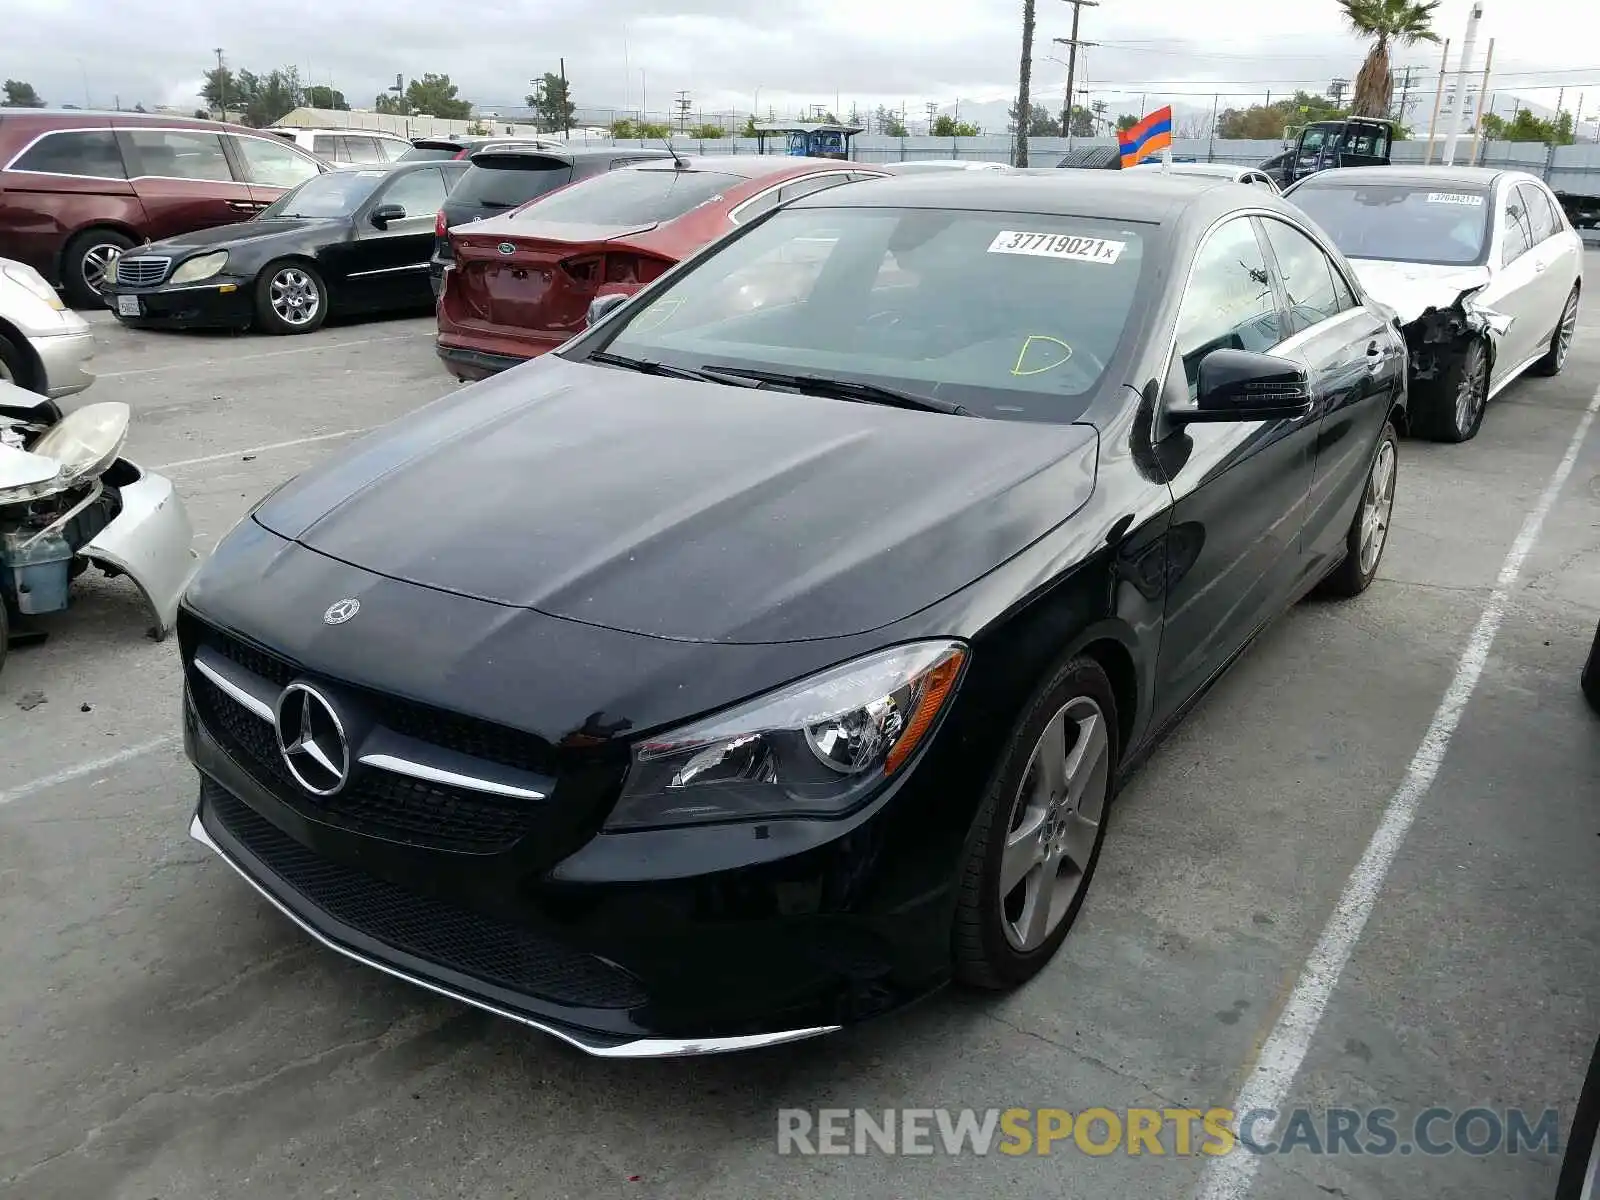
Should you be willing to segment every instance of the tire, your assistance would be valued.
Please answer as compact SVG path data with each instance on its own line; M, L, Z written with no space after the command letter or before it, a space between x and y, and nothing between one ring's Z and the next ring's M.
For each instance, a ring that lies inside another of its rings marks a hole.
M1344 598L1358 596L1368 588L1377 574L1386 544L1391 519L1398 468L1398 436L1392 421L1386 423L1370 463L1360 502L1347 534L1345 557L1326 578L1322 587L1327 594Z
M1566 362L1576 327L1580 294L1578 285L1574 284L1565 303L1558 325L1552 336L1549 348L1545 356L1536 362L1530 370L1534 374L1546 377L1553 377L1560 374Z
M0 380L12 384L25 390L37 390L34 381L34 370L23 347L3 335L0 335Z
M76 308L105 308L105 298L96 281L101 278L115 256L136 245L133 239L113 229L92 229L81 232L69 240L64 251L61 270L63 286L70 304Z
M1480 337L1471 341L1460 357L1435 383L1414 418L1419 432L1437 442L1462 443L1475 437L1482 424L1490 382L1490 362L1487 344Z
M1583 693L1589 705L1596 713L1600 713L1600 627L1597 627L1595 638L1593 642L1581 676L1581 685Z
M1005 990L1024 984L1049 962L1074 924L1092 880L1103 843L1119 751L1116 700L1104 670L1090 657L1078 656L1060 665L1026 704L1001 755L969 836L952 932L953 970L958 981L980 989ZM1002 870L1015 879L1008 895L1002 895ZM1038 764L1059 758L1057 772L1040 771Z
M1566 1147L1554 1200L1578 1200L1582 1197L1600 1196L1600 1146L1597 1142L1597 1130L1600 1126L1600 1042L1597 1042L1576 1108L1567 1130Z
M312 265L302 260L280 260L269 264L259 272L255 286L256 324L263 331L278 335L305 334L320 328L326 318L328 309L328 293L323 279Z

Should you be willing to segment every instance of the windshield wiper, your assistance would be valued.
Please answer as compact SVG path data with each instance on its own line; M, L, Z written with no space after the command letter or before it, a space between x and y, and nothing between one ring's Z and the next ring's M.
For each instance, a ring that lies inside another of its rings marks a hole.
M811 374L793 374L751 369L708 365L702 369L704 378L730 377L751 380L757 383L790 388L802 393L913 410L942 413L949 415L970 415L966 407L953 402L869 383Z
M637 359L602 351L589 354L587 361L635 371L640 373L689 380L722 382L709 375L695 370L679 367L653 360Z

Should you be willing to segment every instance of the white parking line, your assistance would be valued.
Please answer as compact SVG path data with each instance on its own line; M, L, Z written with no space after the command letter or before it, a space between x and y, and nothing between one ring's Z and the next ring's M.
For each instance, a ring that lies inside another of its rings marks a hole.
M1339 899L1234 1105L1235 1118L1259 1110L1278 1110L1284 1102L1318 1028L1329 999L1369 919L1379 893L1422 800L1436 778L1459 722L1480 678L1518 578L1564 483L1570 475L1600 404L1598 389L1575 430L1568 448L1504 560L1492 592L1459 659L1457 670L1407 771L1360 860L1351 873ZM1195 1193L1197 1200L1243 1200L1248 1194L1262 1156L1235 1147L1231 1154L1211 1159ZM1258 1120L1251 1131L1260 1143L1278 1123Z
M112 754L78 764L27 782L0 793L0 807L56 786L128 761L179 742L179 735L169 735L129 747Z
M97 373L96 378L100 380L132 377L202 366L230 365L240 362L323 351L339 350L358 346L434 336L431 332L425 330L414 333L334 342L325 342L277 350L230 356L225 359L205 359L167 364L160 366L122 371Z
M156 471L162 471L220 461L277 450L354 436L367 432L370 427L365 427L305 437L281 442L250 447L189 459L157 464L148 469Z

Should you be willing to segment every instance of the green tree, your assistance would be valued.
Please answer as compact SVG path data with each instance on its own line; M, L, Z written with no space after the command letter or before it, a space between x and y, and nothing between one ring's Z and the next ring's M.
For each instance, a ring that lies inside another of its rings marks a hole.
M748 117L740 136L753 139L760 136L756 127L757 123L754 114Z
M1133 114L1121 114L1116 121L1115 128L1118 133L1125 132L1138 124L1141 118Z
M979 135L978 127L968 122L957 121L953 116L946 114L941 114L934 119L929 135L942 138L949 137L974 137Z
M381 114L400 115L411 115L411 109L407 98L402 95L385 93L375 96L373 107L375 111Z
M576 108L570 97L569 83L554 73L546 72L538 82L533 93L526 97L526 104L535 110L535 122L542 131L551 132L570 128L575 116Z
M903 138L909 136L909 132L900 116L883 105L879 105L874 114L873 123L878 132L887 136Z
M1030 104L1029 117L1025 124L1025 132L1020 136L1029 137L1047 137L1058 136L1060 132L1060 122L1058 117L1050 112L1043 104ZM1014 131L1019 128L1018 115L1019 111L1015 105L1007 113Z
M1294 96L1269 105L1255 105L1242 109L1231 108L1223 111L1218 118L1217 136L1226 139L1270 140L1282 137L1285 131L1315 121L1335 119L1346 115L1346 111L1325 96L1299 91Z
M299 106L302 90L297 67L288 66L272 70L264 76L257 76L247 71L241 71L239 82L245 96L243 117L244 123L258 127L268 126L285 116Z
M690 136L704 140L719 140L730 136L720 125L708 122L697 125L690 132Z
M1072 110L1070 118L1070 132L1073 137L1092 137L1095 133L1095 118L1091 110L1081 106L1075 106Z
M1573 115L1564 109L1553 119L1538 118L1530 110L1519 108L1510 121L1491 113L1482 117L1482 130L1487 139L1562 145L1572 144L1574 140Z
M426 115L442 119L465 120L471 115L471 103L458 98L458 87L451 82L448 74L425 73L421 79L412 79L408 83L404 97L409 114Z
M350 107L343 93L328 86L316 85L305 88L305 104L310 107L328 110L348 111Z
M1355 79L1351 104L1352 115L1383 118L1388 116L1393 88L1390 54L1391 45L1408 46L1420 42L1438 42L1438 36L1431 30L1431 21L1441 0L1337 0L1345 21L1354 33L1371 40L1371 46Z
M233 72L225 66L205 71L203 84L199 94L210 110L221 110L225 104L230 108L239 106L240 98L238 82Z
M7 79L4 83L4 100L0 107L19 108L44 108L46 102L36 91L30 82Z

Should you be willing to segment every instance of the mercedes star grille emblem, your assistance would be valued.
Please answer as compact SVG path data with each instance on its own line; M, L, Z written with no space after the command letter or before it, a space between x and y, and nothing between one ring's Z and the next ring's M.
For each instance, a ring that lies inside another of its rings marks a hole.
M354 617L360 611L360 601L354 598L346 598L331 605L326 609L323 618L327 625L338 625L346 622Z
M291 774L307 791L319 796L332 796L344 786L350 772L350 752L345 732L336 713L328 700L310 685L296 682L289 685L280 695L275 709L275 731L280 755Z

